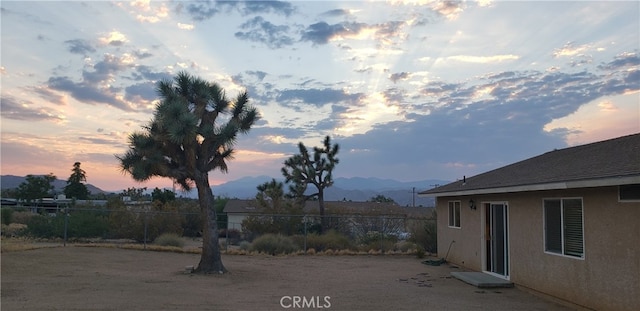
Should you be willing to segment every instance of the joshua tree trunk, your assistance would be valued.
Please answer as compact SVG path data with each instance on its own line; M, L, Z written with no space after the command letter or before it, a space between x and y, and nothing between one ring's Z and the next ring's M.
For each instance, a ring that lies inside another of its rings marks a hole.
M214 202L214 197L208 179L208 174L202 173L195 180L198 193L199 202L203 225L202 231L203 239L203 247L200 262L194 272L203 273L225 273L227 271L222 262L220 248L218 242L218 230L217 217Z
M328 222L326 218L325 211L324 201L323 190L322 188L319 188L318 195L319 213L321 218L321 222L320 231L321 234L327 231L327 224Z

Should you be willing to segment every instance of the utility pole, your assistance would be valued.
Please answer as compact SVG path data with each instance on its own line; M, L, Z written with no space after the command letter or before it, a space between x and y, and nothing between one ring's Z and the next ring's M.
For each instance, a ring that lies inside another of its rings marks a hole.
M412 206L415 207L415 187L413 187L411 192L409 193L412 193Z

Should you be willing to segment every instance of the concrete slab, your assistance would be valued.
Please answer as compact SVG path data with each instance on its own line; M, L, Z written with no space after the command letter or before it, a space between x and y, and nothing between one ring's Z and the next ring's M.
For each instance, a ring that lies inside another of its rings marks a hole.
M507 280L496 277L486 273L478 272L451 272L452 276L467 283L475 286L481 288L507 288L514 287L513 283Z

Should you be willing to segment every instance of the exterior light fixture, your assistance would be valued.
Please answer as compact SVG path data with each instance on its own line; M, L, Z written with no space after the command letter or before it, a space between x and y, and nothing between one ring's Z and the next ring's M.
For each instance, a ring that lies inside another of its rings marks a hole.
M477 208L473 199L470 199L468 203L469 204L469 208L473 210L475 210Z

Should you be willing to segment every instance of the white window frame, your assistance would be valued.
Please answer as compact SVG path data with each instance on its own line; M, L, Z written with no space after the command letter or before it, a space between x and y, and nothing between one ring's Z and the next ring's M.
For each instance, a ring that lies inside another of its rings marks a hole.
M584 260L585 256L585 246L584 223L584 201L582 197L559 197L557 198L544 198L542 203L543 215L543 251L548 254L560 256L569 258L578 259ZM565 243L565 226L564 203L565 200L580 200L581 204L581 218L582 230L581 234L582 240L582 252L580 256L570 254L566 254ZM547 249L547 219L545 201L560 201L560 230L561 248L560 252L552 251Z
M461 223L460 219L461 213L461 201L457 200L459 201L448 201L448 226L451 228L461 229ZM456 207L457 209L457 215L456 212Z

